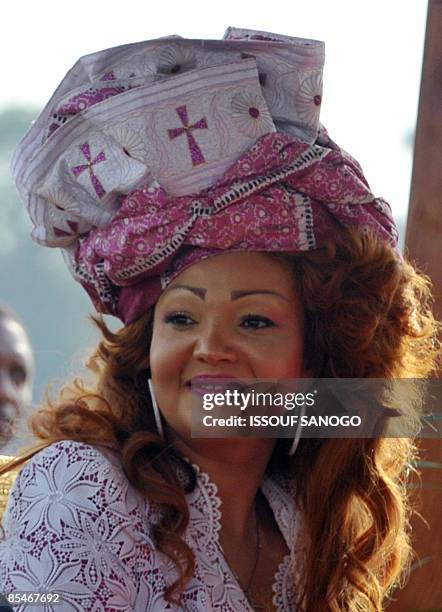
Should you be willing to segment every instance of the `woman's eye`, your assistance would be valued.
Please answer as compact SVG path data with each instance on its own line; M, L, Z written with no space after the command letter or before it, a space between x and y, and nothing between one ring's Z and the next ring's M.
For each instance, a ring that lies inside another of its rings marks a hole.
M261 329L269 327L274 327L275 323L270 319L266 317L258 315L248 315L242 318L241 325L248 329Z
M172 313L166 316L165 321L166 323L170 323L176 326L183 327L188 326L196 322L188 314L180 312L175 312L177 313Z

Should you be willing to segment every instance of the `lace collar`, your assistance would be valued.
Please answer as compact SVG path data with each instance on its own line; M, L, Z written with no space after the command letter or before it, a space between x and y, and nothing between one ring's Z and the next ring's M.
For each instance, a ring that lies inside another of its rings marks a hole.
M221 526L221 500L218 493L218 486L195 464L191 463L197 476L195 489L186 496L190 511L190 522L184 538L189 545L197 554L197 573L205 587L208 601L208 608L250 612L252 608L222 553L219 543L219 534ZM282 560L275 575L273 586L274 595L273 602L276 610L283 612L296 611L296 586L300 581L304 556L303 532L301 514L295 505L293 481L281 476L275 477L265 474L260 488L272 511L276 522L290 552Z

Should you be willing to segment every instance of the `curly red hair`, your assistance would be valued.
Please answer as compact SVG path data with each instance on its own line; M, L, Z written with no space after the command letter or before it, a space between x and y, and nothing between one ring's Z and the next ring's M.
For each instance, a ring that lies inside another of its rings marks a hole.
M409 533L410 505L406 479L417 453L412 439L375 438L371 439L302 439L294 456L287 460L287 440L279 440L271 460L272 469L288 469L296 481L297 503L304 513L309 541L302 605L305 612L355 610L380 611L386 598L403 579L411 557ZM340 241L312 252L276 255L290 260L306 314L305 364L317 377L360 378L424 378L435 370L440 352L439 327L431 312L431 285L429 279L400 258L392 248L369 235L347 231ZM162 504L164 511L162 522L153 529L157 547L177 563L181 576L167 591L166 598L174 602L194 572L195 556L181 537L190 519L185 494L195 483L195 473L174 449L165 445L157 435L146 387L146 380L149 374L148 349L152 333L153 316L150 310L137 321L115 332L110 331L101 318L94 319L103 337L88 365L94 381L89 385L77 378L63 389L57 402L49 403L31 418L31 429L43 442L9 465L9 469L20 464L46 445L61 439L72 439L112 448L120 454L125 472L131 484L150 500ZM177 465L189 475L184 489L176 477Z

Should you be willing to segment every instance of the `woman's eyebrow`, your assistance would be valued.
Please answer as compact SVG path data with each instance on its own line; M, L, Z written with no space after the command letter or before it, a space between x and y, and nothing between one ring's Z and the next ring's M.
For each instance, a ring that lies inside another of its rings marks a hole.
M240 290L232 291L231 296L232 300L234 300L251 295L256 294L273 295L278 297L288 302L292 301L287 297L280 293L272 290L258 289L253 289L251 290Z
M183 284L177 284L172 287L169 288L165 291L169 292L176 289L182 289L190 291L199 297L204 301L207 290L202 288L192 286Z
M251 290L235 290L231 292L231 297L232 301L251 295L257 294L272 295L276 296L288 302L292 301L287 297L283 295L278 292L272 290L260 289L253 289ZM181 284L177 284L167 290L171 291L174 289L182 289L190 291L199 297L204 301L207 291L208 290L201 288L188 285Z

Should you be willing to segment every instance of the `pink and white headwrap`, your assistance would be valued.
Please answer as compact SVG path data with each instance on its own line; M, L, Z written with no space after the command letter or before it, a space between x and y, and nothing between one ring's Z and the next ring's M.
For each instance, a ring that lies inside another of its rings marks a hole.
M223 41L196 41L173 37L114 48L82 58L66 76L45 109L19 145L13 161L13 174L34 224L33 239L46 246L61 247L70 270L87 291L99 312L116 315L126 324L132 322L156 302L161 292L184 268L203 258L227 251L295 252L316 249L326 240L335 237L341 227L356 227L396 246L398 236L388 203L373 196L357 162L331 141L319 122L324 46L321 42L229 28Z

